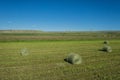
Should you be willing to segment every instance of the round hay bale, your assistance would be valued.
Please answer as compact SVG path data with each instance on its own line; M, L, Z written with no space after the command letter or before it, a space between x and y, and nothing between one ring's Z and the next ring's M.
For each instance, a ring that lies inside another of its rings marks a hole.
M109 46L105 46L101 49L103 50L101 51L112 52L112 48Z
M81 57L77 54L69 54L66 59L66 61L72 64L80 64L82 61Z
M105 40L107 41L102 42L105 44L109 44L109 41Z
M30 54L29 53L27 49L28 48L24 48L22 49L21 49L20 53L22 56L26 56Z

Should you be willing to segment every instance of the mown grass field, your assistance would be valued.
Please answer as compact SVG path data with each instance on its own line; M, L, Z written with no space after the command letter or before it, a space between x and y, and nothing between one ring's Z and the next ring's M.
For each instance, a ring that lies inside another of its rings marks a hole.
M109 53L108 53L97 50L103 47L103 40L81 41L80 40L76 41L72 40L74 41L32 41L26 42L28 41L20 42L0 42L0 80L120 80L120 40L109 40L111 48L112 46L113 52ZM79 54L82 58L82 64L77 65L73 65L66 62L64 60L69 53L75 53ZM29 55L25 56L21 56L20 53L21 49L24 49L22 48L27 48Z

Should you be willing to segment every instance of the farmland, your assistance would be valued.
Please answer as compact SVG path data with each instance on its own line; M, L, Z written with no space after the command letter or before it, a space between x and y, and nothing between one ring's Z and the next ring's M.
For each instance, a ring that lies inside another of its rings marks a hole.
M43 40L41 41L45 40L50 41L48 40L52 41L56 41L57 39L57 41L64 40L68 40L66 41L70 40L68 41L74 40L72 41L77 40L107 40L105 39L110 40L116 39L114 40L118 39L119 41L120 37L120 31L99 31L87 32L89 31L85 32L51 32L35 31L28 31L30 30L26 31L19 31L21 30L16 31L12 30L14 31L9 30L7 31L1 30L0 33L0 41L37 41L41 40L39 41Z
M25 32L15 33L17 32L8 33L9 31L7 32L0 32L0 80L120 80L120 32L69 32L49 32L23 33ZM64 60L69 53L74 53L79 54L82 58L82 63L78 65L73 65L66 62ZM99 51L103 46L103 41L105 40L108 39L113 50L111 53L103 52L104 51ZM25 49L24 48L28 49L29 55L25 56L21 56L20 53L21 49Z

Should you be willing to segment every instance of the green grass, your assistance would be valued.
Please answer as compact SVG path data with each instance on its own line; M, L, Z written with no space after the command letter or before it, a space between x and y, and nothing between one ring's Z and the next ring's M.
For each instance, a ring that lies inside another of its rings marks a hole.
M120 80L120 40L113 40L109 41L111 46L114 52L108 53L100 51L99 50L103 45L103 41L101 40L97 40L95 41L51 41L23 42L0 42L0 80ZM69 53L76 53L82 56L82 64L77 65L73 65L66 62L64 60ZM28 52L29 50L29 55L27 56L21 56L20 54L20 50L24 48L27 48Z

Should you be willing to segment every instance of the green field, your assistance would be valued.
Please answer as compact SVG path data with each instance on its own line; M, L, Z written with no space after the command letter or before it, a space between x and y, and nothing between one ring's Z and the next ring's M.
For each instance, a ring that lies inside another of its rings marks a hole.
M94 40L90 41L86 40L82 41L83 40L73 40L71 41L32 41L26 42L28 41L20 42L13 42L15 41L9 42L0 42L0 80L120 80L120 40L109 40L111 46L114 52L108 53L98 50L103 47L103 40ZM69 53L75 53L79 54L82 58L82 64L77 65L73 65L66 62L64 60ZM20 53L21 49L24 49L22 48L27 48L29 55L25 56L21 56Z
M0 30L0 80L120 80L120 31L111 31L81 32L52 32L32 31L22 30L24 31L10 30ZM74 53L79 54L82 58L82 63L78 65L73 65L66 62L64 60L70 53ZM112 48L114 50L110 53L99 51L103 46L103 40L107 40L111 43L109 44ZM27 53L30 53L27 56L21 55L21 50L25 50L23 49L27 49Z

